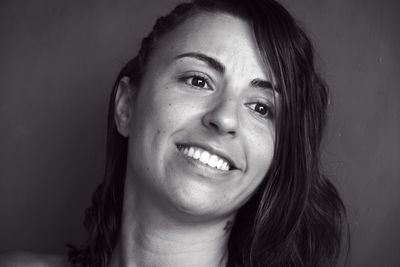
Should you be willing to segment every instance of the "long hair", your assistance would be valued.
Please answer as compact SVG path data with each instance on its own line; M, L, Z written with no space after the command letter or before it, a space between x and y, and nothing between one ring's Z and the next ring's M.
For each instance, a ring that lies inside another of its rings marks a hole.
M69 257L70 262L78 266L106 266L120 234L124 179L127 156L127 139L118 133L114 120L114 102L119 80L125 76L129 76L133 84L139 88L147 63L160 38L194 15L205 12L226 13L242 18L252 27L258 48L267 71L271 72L276 80L276 89L280 94L281 101L276 124L276 137L273 161L268 172L259 187L246 204L239 209L229 238L228 247L229 253L228 266L244 266L248 267L265 266L335 266L340 251L343 223L345 219L345 208L335 188L320 172L320 158L319 149L326 121L326 111L328 100L328 88L315 70L313 46L305 33L297 24L287 10L274 0L194 0L193 2L180 4L168 15L158 19L151 32L142 42L138 55L126 64L119 74L110 97L108 121L107 157L104 181L98 187L93 196L91 205L86 211L84 225L88 231L88 240L81 246L70 246Z

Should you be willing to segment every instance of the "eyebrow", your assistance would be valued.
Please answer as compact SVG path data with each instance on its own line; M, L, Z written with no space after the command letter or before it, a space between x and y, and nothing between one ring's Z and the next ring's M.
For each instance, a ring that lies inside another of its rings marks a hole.
M269 89L274 90L274 88L271 82L269 81L258 79L253 79L250 84L253 87L258 87L264 89Z
M206 55L202 53L186 53L179 55L175 58L178 59L188 57L194 58L198 60L202 61L206 63L211 67L221 74L225 73L225 68L221 62L220 62L216 59Z
M181 58L188 57L196 59L204 62L221 74L225 74L225 68L223 64L221 62L214 58L202 53L188 52L190 53L184 53L179 55L174 59L179 59ZM251 87L256 87L264 89L268 89L279 92L280 94L280 90L276 87L274 87L270 81L268 81L260 79L253 79L250 83Z

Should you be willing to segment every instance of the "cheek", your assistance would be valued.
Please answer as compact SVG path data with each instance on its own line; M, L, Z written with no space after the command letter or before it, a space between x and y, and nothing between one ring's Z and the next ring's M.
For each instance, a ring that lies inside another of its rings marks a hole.
M133 123L132 130L136 140L137 145L143 148L144 151L152 154L150 158L158 157L157 162L161 163L163 160L162 155L169 153L172 148L174 135L179 132L185 130L188 125L194 120L195 113L198 108L193 104L185 99L183 99L181 95L175 94L173 88L165 87L159 88L147 97L142 97L136 112L135 116L137 123Z
M144 132L142 137L147 139L148 137L157 138L169 131L174 125L174 114L177 108L171 99L168 93L168 87L164 87L160 88L156 87L154 88L143 88L146 92L141 95L136 104L133 115L134 119L132 125L132 131Z
M198 100L192 97L185 97L185 95L180 94L175 91L174 88L170 88L166 87L164 92L161 93L156 96L153 103L154 109L157 109L157 115L152 117L162 129L160 129L161 131L172 132L177 131L189 124L196 118L202 108L201 107Z
M246 147L248 159L249 168L257 180L261 180L265 176L268 171L272 161L274 153L274 131L272 127L269 127L267 131L263 128L260 127L260 129L257 129L250 135L253 136L245 139L248 140Z

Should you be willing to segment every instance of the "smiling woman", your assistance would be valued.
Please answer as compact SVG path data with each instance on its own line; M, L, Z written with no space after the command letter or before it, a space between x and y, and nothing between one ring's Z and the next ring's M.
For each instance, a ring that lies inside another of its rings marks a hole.
M190 225L195 221L204 221L204 216L222 224L233 220L234 211L248 199L268 171L273 156L275 133L274 120L266 113L259 111L261 106L265 109L273 110L274 96L273 90L254 86L254 80L271 80L265 73L258 51L247 24L240 19L227 14L209 14L205 13L187 20L161 39L149 60L146 67L146 72L139 86L135 85L129 77L121 79L117 90L116 103L117 126L120 134L128 138L127 172L125 177L125 196L133 195L135 199L125 202L131 210L137 210L136 204L140 198L140 206L146 210L160 210L157 214L170 210L159 219L165 223L179 216ZM131 188L128 193L126 188Z
M334 266L339 253L344 207L334 187L319 172L319 147L325 122L327 99L327 90L314 68L312 47L307 37L284 8L273 0L199 0L191 3L180 4L168 15L158 20L149 36L144 39L139 54L123 68L118 77L110 98L106 172L104 180L94 194L91 207L87 211L85 221L89 234L87 241L83 246L71 246L69 261L76 266Z
M159 19L148 37L143 40L139 54L124 67L119 76L111 96L109 114L108 158L105 179L93 196L92 205L87 211L85 224L89 231L89 238L83 247L71 247L70 262L80 266L330 266L335 264L339 251L344 207L335 189L319 172L319 146L325 122L325 111L327 103L327 90L314 68L312 47L307 37L284 8L274 1L264 0L242 1L199 1L179 5L172 13Z

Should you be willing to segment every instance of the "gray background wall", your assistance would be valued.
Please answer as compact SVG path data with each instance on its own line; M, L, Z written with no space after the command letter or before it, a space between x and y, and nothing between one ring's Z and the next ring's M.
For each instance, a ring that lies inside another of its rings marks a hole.
M91 194L101 178L104 167L107 98L117 73L127 60L136 53L140 39L150 30L155 18L169 10L177 1L135 0L41 1L1 0L0 8L0 251L19 248L41 252L59 252L65 250L64 243L82 241L85 235L82 228L83 210L88 205ZM283 4L304 24L316 44L321 60L319 65L331 88L330 124L325 140L324 157L324 169L338 187L348 208L352 239L350 266L400 266L400 107L400 29L398 16L400 5L398 0L282 0Z

